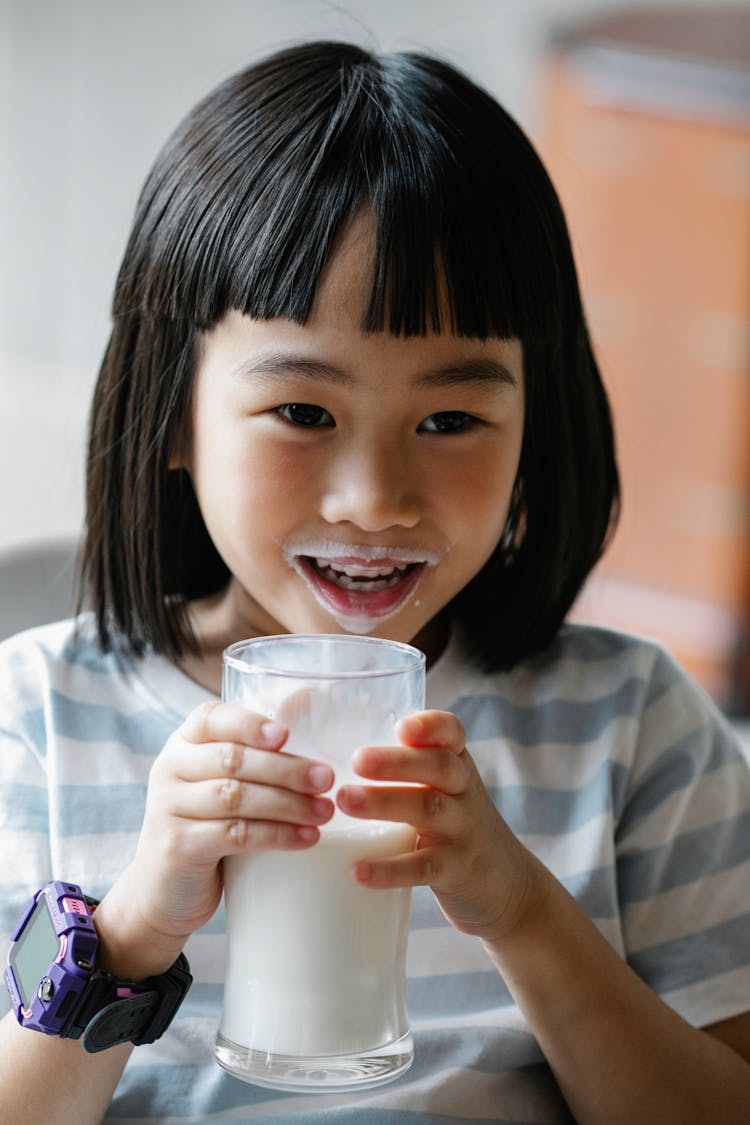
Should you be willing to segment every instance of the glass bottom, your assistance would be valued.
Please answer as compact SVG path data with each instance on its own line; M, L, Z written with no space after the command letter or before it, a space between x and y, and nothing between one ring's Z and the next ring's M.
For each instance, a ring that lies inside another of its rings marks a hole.
M289 1056L254 1050L238 1045L227 1039L219 1032L216 1037L215 1056L218 1063L231 1075L249 1083L278 1090L328 1093L376 1087L394 1080L406 1072L413 1062L414 1050L411 1032L384 1046L353 1054L311 1057Z

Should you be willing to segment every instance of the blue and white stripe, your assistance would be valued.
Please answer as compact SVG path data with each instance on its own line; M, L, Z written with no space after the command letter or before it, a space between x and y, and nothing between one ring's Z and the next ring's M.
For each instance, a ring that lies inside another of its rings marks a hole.
M683 1016L698 1027L750 1009L750 773L727 725L710 702L658 647L610 631L567 625L546 653L507 674L480 674L452 646L428 674L428 706L455 711L466 727L469 746L496 805L520 838L547 864L635 971ZM415 890L408 960L408 997L416 1044L416 1064L398 1083L356 1095L291 1095L250 1086L227 1076L212 1060L212 1045L219 1015L225 958L223 911L189 941L187 951L196 980L173 1026L162 1041L134 1052L106 1120L122 1125L262 1121L388 1125L423 1125L431 1121L551 1123L572 1121L536 1043L479 941L450 928L428 889ZM99 652L87 620L76 637L69 622L33 630L0 646L0 941L4 943L29 893L51 878L72 879L102 897L134 852L143 812L149 768L170 733L207 694L164 659L152 655L134 663Z

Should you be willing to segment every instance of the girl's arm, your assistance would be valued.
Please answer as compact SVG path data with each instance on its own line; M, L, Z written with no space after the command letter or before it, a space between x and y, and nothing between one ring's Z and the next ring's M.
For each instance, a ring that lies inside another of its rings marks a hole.
M365 778L395 783L387 787L347 786L339 791L338 802L345 811L361 817L400 820L413 824L420 835L417 852L392 859L359 863L354 872L359 881L374 887L430 885L449 921L459 930L480 937L539 1042L579 1125L746 1125L750 1111L750 1015L717 1026L715 1035L693 1028L648 988L616 953L566 890L511 832L493 804L465 747L465 736L459 721L447 713L427 712L400 722L401 748L364 748L355 756L356 771ZM401 782L420 783L422 787L397 785Z
M634 1123L641 1125L739 1125L750 1117L750 1013L717 1026L717 1032L733 1043L734 1050L706 1031L693 1028L648 988L616 953L560 883L544 869L533 878L534 888L509 929L501 924L496 935L485 937L484 943L540 1044L579 1125Z
M92 1055L85 1052L79 1041L55 1038L20 1027L11 1012L0 1021L0 1120L5 1125L49 1125L53 1122L63 1125L98 1125L104 1118L132 1047L124 1044Z
M221 860L226 855L269 848L304 849L317 842L320 826L333 814L333 802L320 795L334 783L331 767L281 752L287 736L286 727L270 725L240 706L216 702L199 707L171 737L151 768L145 814L135 856L92 915L99 939L98 964L117 976L140 981L168 970L182 950L189 935L212 916L222 896ZM0 1121L5 1125L93 1125L103 1119L132 1048L127 1044L89 1055L78 1041L60 1039L19 1027L12 1012L0 1021Z

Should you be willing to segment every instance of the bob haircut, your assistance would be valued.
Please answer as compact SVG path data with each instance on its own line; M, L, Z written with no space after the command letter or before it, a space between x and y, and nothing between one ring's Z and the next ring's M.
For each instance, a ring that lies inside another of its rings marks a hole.
M101 645L138 655L149 647L174 657L196 645L187 614L187 601L218 591L230 575L208 536L187 472L169 469L170 456L188 439L191 395L199 338L231 308L258 318L286 318L305 324L332 247L359 209L369 207L377 232L370 301L363 315L363 331L412 336L440 330L471 337L519 337L523 346L526 395L526 432L508 522L493 557L451 604L452 619L467 642L467 651L488 669L507 668L549 643L601 552L618 510L618 481L609 408L588 337L566 224L556 193L529 140L496 101L447 63L413 52L379 56L344 42L312 42L281 51L228 79L193 109L162 148L142 191L114 293L113 326L93 398L87 468L87 523L81 562L81 595L94 609Z

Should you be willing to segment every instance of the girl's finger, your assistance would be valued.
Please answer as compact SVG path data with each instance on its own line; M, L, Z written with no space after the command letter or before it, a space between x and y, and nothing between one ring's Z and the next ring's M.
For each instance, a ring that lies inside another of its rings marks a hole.
M465 753L460 756L449 750L434 747L419 749L404 747L364 747L357 750L352 757L352 764L356 773L371 780L411 782L434 787L444 792L456 795L465 791L468 780L468 774Z
M386 859L370 860L366 858L355 863L351 872L358 883L379 889L399 888L424 885L438 885L442 876L442 850L428 847Z
M204 703L190 713L173 737L195 744L211 742L234 742L269 750L278 750L288 738L288 730L284 725L251 711L237 703L225 703L217 700Z
M173 816L191 820L215 821L222 818L319 825L329 820L334 812L333 802L327 797L309 796L268 785L243 782L235 778L223 778L184 785L175 790L171 812Z
M334 784L334 771L329 765L282 752L276 753L232 742L210 742L199 746L187 745L174 762L174 774L183 781L196 782L214 779L233 779L279 787L303 793L318 793L327 791Z
M214 866L223 856L248 852L259 852L271 849L290 850L300 850L312 846L319 838L320 833L316 825L304 825L273 821L248 820L240 818L185 822L184 831L174 833L171 842L173 851L185 862Z
M404 745L415 747L443 747L457 754L462 752L466 744L466 735L462 724L453 713L433 710L421 712L402 718L396 725L396 735Z
M458 835L461 828L459 807L455 798L431 787L366 786L346 785L340 788L336 798L338 806L347 814L358 818L392 821L412 825L420 835L450 839Z

